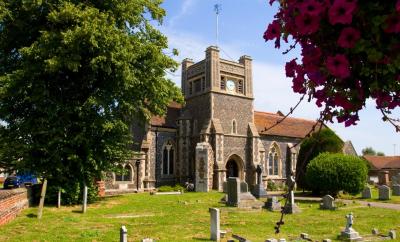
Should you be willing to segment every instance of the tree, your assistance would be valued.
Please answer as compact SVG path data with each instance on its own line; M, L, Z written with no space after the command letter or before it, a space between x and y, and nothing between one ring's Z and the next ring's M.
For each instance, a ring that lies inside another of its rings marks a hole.
M307 189L309 188L305 180L305 176L308 165L310 161L316 157L321 153L325 152L334 153L342 153L344 143L331 129L327 128L323 128L320 132L315 132L309 137L304 139L301 144L299 153L298 160L296 167L296 174L297 184L299 188Z
M314 194L329 194L333 196L337 195L340 190L354 195L362 191L366 182L368 171L366 163L363 159L356 156L338 154L322 153L312 160L307 167L306 178L309 187L310 187Z
M60 186L69 186L68 183L93 184L94 179L101 177L103 171L110 170L131 157L132 153L130 148L132 140L130 125L133 121L143 120L153 114L162 115L170 100L182 101L180 91L164 74L165 70L175 70L178 64L164 53L168 40L150 24L152 20L160 23L166 12L160 7L161 1L157 0L68 1L64 0L40 1L2 1L0 5L0 120L5 121L0 127L0 158L1 166L14 170L27 170L50 180Z
M396 126L396 131L400 131L400 120L388 117L392 110L400 106L400 0L379 1L375 0L362 1L348 0L294 0L280 1L270 0L271 5L275 2L279 2L280 6L275 18L264 33L265 41L275 40L275 47L280 49L281 39L293 43L285 53L297 46L301 47L301 59L295 58L285 64L286 77L292 78L294 92L309 95L309 99L315 99L317 107L323 107L322 115L324 120L332 122L334 117L340 122L344 122L345 126L354 125L359 120L358 113L365 105L366 99L371 98L375 100L377 108L381 110L384 121L388 121Z
M367 147L363 149L362 150L362 155L369 155L376 156L374 155L381 156L385 156L385 154L384 153L379 151L377 152L371 147Z

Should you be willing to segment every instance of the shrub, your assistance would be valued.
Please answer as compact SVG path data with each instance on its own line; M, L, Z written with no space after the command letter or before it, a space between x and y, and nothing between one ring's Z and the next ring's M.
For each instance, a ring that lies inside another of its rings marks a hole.
M267 189L271 191L277 191L278 189L278 187L274 181L268 181L267 184Z
M337 153L341 153L343 146L343 142L333 131L328 128L324 128L318 133L317 131L303 141L300 148L296 170L296 172L299 176L297 180L297 188L310 189L312 188L308 187L305 180L305 176L307 168L307 166L311 160L318 156L319 154L324 152Z
M83 190L80 182L70 181L66 183L68 184L63 184L61 191L61 203L64 205L68 205L81 204L83 200ZM46 194L46 204L57 204L59 186L58 186L51 180L49 180L47 189ZM98 187L94 184L88 184L88 204L93 202L97 199L98 191Z
M307 167L306 176L306 180L307 184L313 192L315 194L330 194L333 196L337 196L338 192L342 190L347 193L354 194L361 192L364 187L367 177L368 169L364 160L359 157L341 154L322 153L312 160Z

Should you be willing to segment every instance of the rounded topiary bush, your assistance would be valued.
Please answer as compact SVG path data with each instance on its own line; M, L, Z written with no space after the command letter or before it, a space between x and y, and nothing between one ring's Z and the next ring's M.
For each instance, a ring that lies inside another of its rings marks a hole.
M307 184L313 192L315 194L328 194L336 196L340 190L352 194L356 194L362 191L367 178L368 169L365 161L359 157L341 154L322 153L312 160L310 162L307 167L306 176L306 180Z

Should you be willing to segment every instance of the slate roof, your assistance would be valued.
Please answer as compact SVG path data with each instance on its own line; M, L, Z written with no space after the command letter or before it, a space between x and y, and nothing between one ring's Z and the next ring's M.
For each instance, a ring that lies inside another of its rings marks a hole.
M265 129L270 127L283 118L282 112L274 113L255 111L254 114L254 122L260 135L272 135L290 137L303 138L309 133L316 121L303 119L299 118L288 117L281 123L270 129L266 131ZM319 127L317 125L316 131Z
M381 169L399 169L400 167L400 156L378 156L366 155L362 157L367 160L372 167L373 168L378 170Z

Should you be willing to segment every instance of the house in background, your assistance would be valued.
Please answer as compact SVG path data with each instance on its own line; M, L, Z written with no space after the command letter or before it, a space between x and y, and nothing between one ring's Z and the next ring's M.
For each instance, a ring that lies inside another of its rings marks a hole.
M391 178L399 173L400 173L400 156L378 156L366 155L362 157L368 161L368 162L370 166L368 175L370 181L374 181L375 183L388 185L391 180Z

